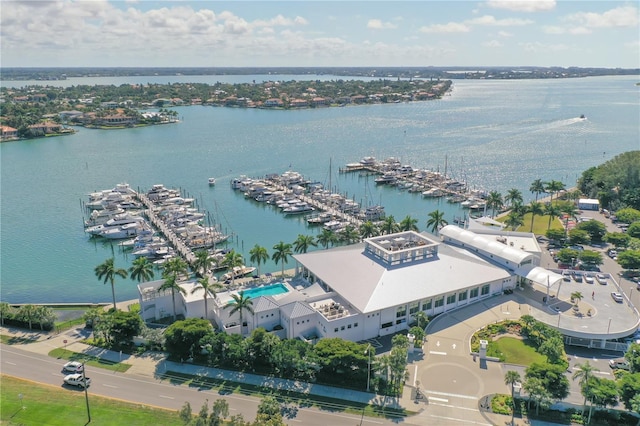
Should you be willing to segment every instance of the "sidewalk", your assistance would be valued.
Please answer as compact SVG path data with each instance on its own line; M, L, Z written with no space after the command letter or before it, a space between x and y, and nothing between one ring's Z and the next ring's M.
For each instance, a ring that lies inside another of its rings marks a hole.
M132 366L123 374L144 376L159 379L159 375L168 372L174 372L189 375L199 376L281 390L286 390L318 396L374 405L382 405L392 408L404 408L411 411L419 411L423 404L414 404L411 387L405 386L405 391L400 399L382 396L371 393L322 385L253 374L170 361L166 359L166 354L158 352L147 352L141 356L132 355L104 349L84 344L80 341L89 336L91 332L82 328L68 330L58 335L34 330L30 331L8 327L0 327L0 334L35 340L36 342L21 344L20 348L31 352L47 355L52 349L63 348L78 353L82 353L114 362L121 362Z

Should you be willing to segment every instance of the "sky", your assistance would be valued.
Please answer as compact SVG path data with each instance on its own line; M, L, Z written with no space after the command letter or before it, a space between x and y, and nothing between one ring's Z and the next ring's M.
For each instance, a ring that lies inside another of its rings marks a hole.
M450 66L467 67L510 66L640 68L640 14L638 1L508 0L461 1L242 1L50 0L2 0L0 7L0 66L5 67L319 67L323 66L402 67Z

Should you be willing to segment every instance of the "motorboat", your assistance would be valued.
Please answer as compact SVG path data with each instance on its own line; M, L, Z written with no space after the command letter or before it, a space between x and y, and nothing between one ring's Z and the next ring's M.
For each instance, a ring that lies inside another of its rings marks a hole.
M124 209L118 206L113 206L110 208L99 210L93 210L90 215L89 219L85 221L85 227L101 225L112 219L118 215L125 213Z
M211 187L212 186L216 184L216 179L214 177L210 177L209 179L208 177L208 183Z
M329 221L333 218L333 215L329 213L324 212L317 215L307 217L307 223L310 225L316 225L323 224Z
M579 118L584 120L585 119L586 119L585 115L583 114L582 113L579 117Z
M257 267L249 267L244 265L242 266L238 266L233 268L230 272L226 273L221 277L223 281L229 280L235 278L240 278L249 275L255 271Z
M396 183L397 179L397 177L395 173L386 173L374 179L374 182L379 185L384 184L392 184Z
M283 212L288 215L295 214L300 214L310 212L316 210L312 206L305 202L300 202L283 209Z
M93 235L100 235L105 231L112 228L117 228L124 225L134 223L140 224L145 222L145 219L141 216L135 215L125 212L110 219L103 224L89 227L84 231Z
M144 225L140 223L129 223L124 225L103 230L99 235L105 238L110 239L123 239L130 238L135 236L144 229Z

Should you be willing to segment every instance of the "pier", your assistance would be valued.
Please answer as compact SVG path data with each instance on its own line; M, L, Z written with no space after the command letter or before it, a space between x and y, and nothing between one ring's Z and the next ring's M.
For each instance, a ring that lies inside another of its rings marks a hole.
M189 247L176 235L174 231L167 226L156 214L154 210L154 203L144 194L138 192L136 198L146 207L145 212L148 219L155 228L164 235L164 236L172 245L177 252L191 265L196 259L195 255Z

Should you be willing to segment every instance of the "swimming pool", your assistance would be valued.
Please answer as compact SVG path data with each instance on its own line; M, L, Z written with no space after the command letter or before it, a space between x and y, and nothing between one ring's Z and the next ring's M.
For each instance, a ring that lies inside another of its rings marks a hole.
M248 289L244 291L244 295L252 299L257 298L261 296L269 296L276 295L284 293L289 292L285 284L281 283L276 283L267 286Z

